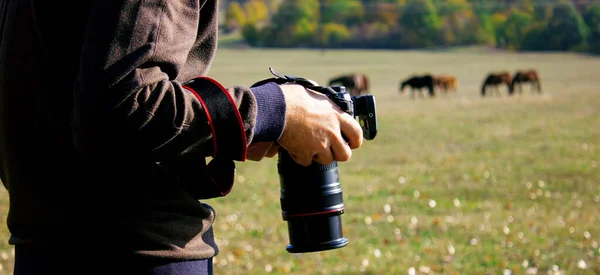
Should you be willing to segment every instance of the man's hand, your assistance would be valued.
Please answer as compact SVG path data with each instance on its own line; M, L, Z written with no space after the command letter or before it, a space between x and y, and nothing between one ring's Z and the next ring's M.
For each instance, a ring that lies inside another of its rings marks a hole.
M253 143L248 147L246 159L254 161L259 161L266 157L270 158L275 156L278 152L280 146L274 142L256 142L258 143Z
M278 142L280 146L287 150L295 161L300 165L307 166L311 164L313 160L321 164L329 164L334 161L346 161L350 159L352 154L351 149L355 149L361 146L363 141L362 130L358 122L348 114L344 112L334 103L324 95L307 89L298 84L284 84L280 86L284 94L286 103L286 120L284 130Z

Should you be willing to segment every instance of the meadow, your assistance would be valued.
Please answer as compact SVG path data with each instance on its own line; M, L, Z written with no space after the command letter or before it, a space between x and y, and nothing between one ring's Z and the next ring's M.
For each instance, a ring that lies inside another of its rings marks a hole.
M279 201L280 189L276 158L238 163L235 186L227 197L205 201L217 209L216 234L221 251L214 261L216 274L593 274L600 273L600 77L600 57L562 53L514 53L472 49L440 51L290 50L220 49L208 75L227 85L247 85L270 76L269 65L280 73L310 78L324 85L330 77L347 72L364 72L371 78L371 93L376 97L379 127L378 136L354 151L351 160L338 164L346 211L342 216L343 231L350 244L343 248L313 253L293 254L285 250L288 240L287 224L282 220ZM528 85L523 87L523 93L508 97L505 88L501 88L502 96L480 97L480 85L489 71L538 68L542 81L542 94L532 93ZM398 93L399 82L411 74L420 72L449 73L458 77L460 83L457 94L411 99L408 93ZM4 223L0 228L0 274L11 274L12 248L7 244L8 232ZM8 200L5 190L0 191L0 218L6 220Z

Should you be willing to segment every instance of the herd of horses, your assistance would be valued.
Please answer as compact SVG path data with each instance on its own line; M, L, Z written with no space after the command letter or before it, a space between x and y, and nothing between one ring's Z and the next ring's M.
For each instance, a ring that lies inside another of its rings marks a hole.
M486 96L486 94L497 95L501 95L500 91L500 87L505 85L509 95L514 94L515 90L522 94L522 84L530 84L533 91L542 92L541 87L541 80L539 72L533 68L528 70L517 71L513 74L507 71L495 72L490 72L485 78L481 88L481 96ZM436 75L428 73L419 75L413 75L400 82L399 92L402 93L408 88L411 92L411 97L414 98L415 92L419 93L421 97L424 97L423 90L427 91L430 97L434 97L438 93L448 94L457 92L459 81L455 76L446 74ZM359 73L351 73L334 77L329 80L329 86L345 86L348 93L352 96L358 96L370 93L369 88L369 80L366 74Z
M489 87L490 92L500 95L499 86L506 85L508 90L508 94L511 95L515 92L516 87L521 94L522 92L522 85L526 83L530 83L532 89L540 93L542 92L541 87L541 80L540 75L538 71L533 69L522 71L518 71L513 75L511 76L510 72L506 71L500 72L493 72L488 75L485 80L482 86L481 93L482 96L485 96Z
M405 80L400 83L400 93L403 93L406 88L410 88L412 97L414 97L415 90L417 92L423 97L422 89L426 89L431 97L435 96L437 91L442 92L446 94L454 92L457 92L459 82L455 76L445 74L441 75L424 74L422 75L414 75Z

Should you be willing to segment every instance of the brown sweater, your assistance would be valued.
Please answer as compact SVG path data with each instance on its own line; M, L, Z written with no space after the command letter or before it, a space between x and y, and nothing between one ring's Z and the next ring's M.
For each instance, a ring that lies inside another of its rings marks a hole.
M200 190L216 189L199 176L204 169L204 159L214 153L213 130L219 118L210 119L198 95L182 86L182 82L206 75L216 50L218 4L216 0L177 1L165 0L133 1L88 1L2 0L0 11L0 177L10 196L10 210L7 224L11 232L10 244L48 243L83 251L111 247L115 252L170 259L204 259L219 253L211 231L216 212L198 199L225 195L231 186L216 186L222 193L193 194L189 189ZM242 122L243 131L231 134L245 136L244 144L249 144L253 138L272 141L278 138L283 128L281 121L260 124L256 118L270 112L275 117L285 117L284 98L276 84L256 88L237 86L224 90L229 94ZM220 89L217 83L205 89Z

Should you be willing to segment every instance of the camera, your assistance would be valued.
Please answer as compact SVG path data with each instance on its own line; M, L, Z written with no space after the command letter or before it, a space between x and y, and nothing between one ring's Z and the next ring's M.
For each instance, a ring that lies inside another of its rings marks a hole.
M345 210L342 190L339 177L337 160L326 166L313 161L309 166L303 166L296 163L285 149L280 148L278 152L278 160L277 165L280 182L280 203L283 220L287 222L289 239L290 243L285 249L291 253L306 253L341 248L347 245L348 241L343 235L341 217ZM280 85L286 83L293 83L301 85L308 89L325 95L344 111L359 121L365 140L373 140L377 133L377 121L375 97L371 94L351 97L344 86L318 86L313 82L305 78L279 74L269 67L270 72L276 77L256 82L251 87L259 86L269 82L273 82Z
M278 153L278 171L280 179L280 202L283 220L287 221L290 244L285 249L291 253L302 253L336 249L347 245L348 241L343 235L341 217L345 210L337 160L327 166L314 162L310 165L305 167L296 163L285 149L281 148ZM328 87L336 93L328 95L338 106L354 117L358 118L365 139L370 140L376 136L377 130L377 120L374 95L351 96L346 92L344 86Z

